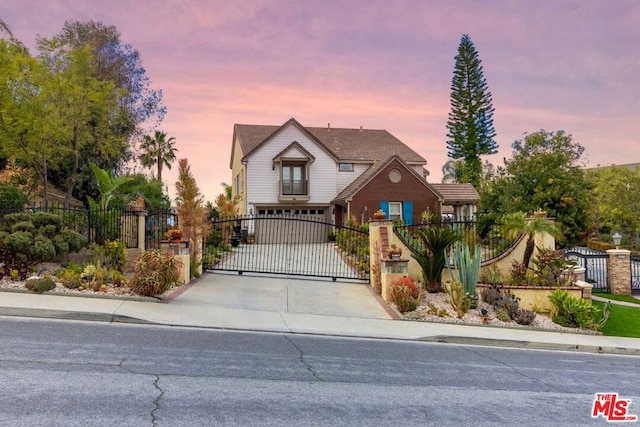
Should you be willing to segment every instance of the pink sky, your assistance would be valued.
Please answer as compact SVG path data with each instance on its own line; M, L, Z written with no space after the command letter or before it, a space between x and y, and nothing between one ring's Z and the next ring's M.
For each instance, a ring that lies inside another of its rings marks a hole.
M37 34L48 38L60 31L66 20L95 20L118 27L122 41L138 49L154 89L162 89L168 113L160 128L177 139L178 156L188 158L197 183L208 201L222 191L221 182L231 183L229 157L234 123L281 124L292 117L309 126L386 129L428 160L431 181L439 183L446 156L446 125L454 60L461 35L468 32L479 53L495 110L494 121L500 153L488 159L494 164L511 155L511 144L526 132L565 130L586 148L583 159L589 166L640 162L640 24L640 2L633 0L522 1L282 0L263 1L255 0L109 0L21 0L0 6L0 16L22 42L32 47ZM177 165L162 174L171 194L175 193Z

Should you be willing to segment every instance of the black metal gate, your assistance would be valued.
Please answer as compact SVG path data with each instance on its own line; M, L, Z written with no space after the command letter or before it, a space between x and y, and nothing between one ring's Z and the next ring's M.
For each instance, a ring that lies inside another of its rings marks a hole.
M211 232L203 248L203 269L210 270L246 272L300 276L309 276L348 279L369 280L369 237L367 228L357 229L349 228L300 216L277 215L227 218L215 220L211 224Z
M640 294L640 254L631 254L631 274L632 294L636 295Z
M592 250L584 247L580 247L578 248L572 248L565 253L566 258L575 262L579 266L585 268L585 280L593 285L593 291L609 292L610 288L607 276L607 259L608 257L606 253Z

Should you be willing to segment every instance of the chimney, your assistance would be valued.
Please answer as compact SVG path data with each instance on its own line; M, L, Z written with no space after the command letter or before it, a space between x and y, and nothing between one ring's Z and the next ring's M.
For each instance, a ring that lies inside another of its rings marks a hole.
M360 127L360 131L364 130L363 129L362 124Z
M330 131L330 123L329 121L327 128L328 131Z

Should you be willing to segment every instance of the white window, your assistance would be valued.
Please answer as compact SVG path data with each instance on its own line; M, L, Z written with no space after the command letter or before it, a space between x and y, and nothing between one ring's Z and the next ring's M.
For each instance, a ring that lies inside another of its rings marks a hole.
M354 164L352 163L339 163L339 171L346 172L353 172L354 170Z
M395 221L402 221L402 202L389 202L389 214L390 220Z

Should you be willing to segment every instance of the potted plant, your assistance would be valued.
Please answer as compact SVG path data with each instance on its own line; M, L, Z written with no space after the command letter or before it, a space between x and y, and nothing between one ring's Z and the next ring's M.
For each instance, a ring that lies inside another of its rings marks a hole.
M386 213L381 209L380 209L373 213L373 219L376 221L384 221L386 218Z
M335 242L337 238L336 239L336 234L332 231L331 231L327 233L327 235L329 242Z
M255 243L255 233L248 233L246 238L246 242L247 244L251 244Z
M179 241L182 237L183 233L181 229L173 228L174 229L169 229L166 233L166 238L171 241Z
M387 255L389 259L399 259L402 253L402 249L398 247L394 244L392 244L388 247L387 251Z

